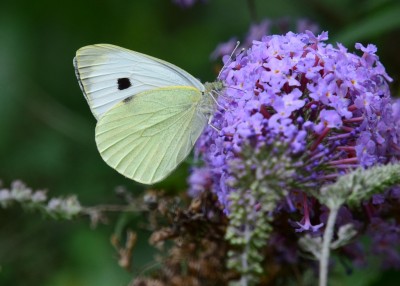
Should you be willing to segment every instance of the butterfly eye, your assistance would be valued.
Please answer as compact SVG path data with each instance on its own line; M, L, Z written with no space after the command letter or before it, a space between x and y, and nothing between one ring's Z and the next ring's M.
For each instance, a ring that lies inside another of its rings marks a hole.
M128 88L132 85L129 78L119 78L117 81L118 85L118 89L120 90L124 90Z

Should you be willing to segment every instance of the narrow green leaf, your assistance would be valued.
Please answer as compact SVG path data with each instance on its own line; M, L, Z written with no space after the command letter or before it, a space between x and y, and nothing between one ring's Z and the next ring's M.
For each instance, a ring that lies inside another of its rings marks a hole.
M352 44L354 40L361 41L393 30L400 27L400 4L396 2L396 4L389 6L386 8L368 15L359 21L352 24L346 27L342 32L335 35L331 40L335 42L340 42L344 44Z

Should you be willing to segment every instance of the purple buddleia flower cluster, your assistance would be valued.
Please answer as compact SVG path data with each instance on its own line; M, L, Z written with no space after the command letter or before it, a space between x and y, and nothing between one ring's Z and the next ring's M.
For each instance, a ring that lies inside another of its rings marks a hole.
M241 52L232 60L225 57L225 65L220 77L226 87L218 99L218 109L212 121L198 141L195 151L204 161L204 165L194 168L189 180L191 196L195 196L207 189L212 189L227 214L230 210L230 194L236 191L231 182L235 179L231 162L246 161L242 153L244 146L251 146L256 150L262 145L280 142L287 147L285 154L291 157L295 167L292 180L305 187L317 189L325 184L334 182L340 176L360 166L366 168L376 165L397 161L400 155L400 104L391 98L388 83L393 81L387 74L376 53L377 49L374 45L355 44L356 52L350 52L341 44L334 45L326 43L329 35L325 32L317 36L309 31L297 34L290 32L285 35L264 36L260 41L253 41L249 49ZM317 200L300 188L288 190L287 198L280 203L276 212L299 213L298 220L289 222L296 232L320 232L326 220L326 207L320 205ZM355 221L351 212L347 208L339 212L338 225L350 222L361 227L362 222ZM373 238L377 241L399 241L399 235L385 236L381 231L381 237ZM385 201L385 196L375 196L372 203L381 204ZM386 223L391 230L400 229L397 224ZM270 156L263 164L268 167ZM391 255L392 261L399 258L395 255ZM382 248L381 254L387 250Z

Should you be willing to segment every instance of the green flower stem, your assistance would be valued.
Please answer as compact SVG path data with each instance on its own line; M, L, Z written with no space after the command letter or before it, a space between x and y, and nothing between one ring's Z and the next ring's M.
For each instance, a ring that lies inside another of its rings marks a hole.
M319 286L327 286L328 278L328 268L329 264L330 250L331 242L333 237L334 229L335 224L339 208L340 207L336 206L331 208L329 214L323 238L321 254L319 260L320 264L319 275Z

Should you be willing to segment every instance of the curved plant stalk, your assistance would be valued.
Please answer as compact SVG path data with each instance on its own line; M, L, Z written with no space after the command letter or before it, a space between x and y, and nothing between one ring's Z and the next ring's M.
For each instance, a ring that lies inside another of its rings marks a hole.
M333 184L323 187L320 193L315 194L319 201L328 207L330 211L324 234L320 252L317 258L320 264L319 272L319 286L326 286L328 281L328 272L330 249L341 246L355 234L354 230L348 229L347 234L344 229L342 233L343 238L340 238L340 230L338 241L332 243L334 228L338 212L341 206L345 204L352 208L358 207L362 201L369 199L375 194L383 193L393 186L400 183L400 164L389 164L372 167L368 169L359 168L352 172L341 177Z
M327 286L328 277L329 259L330 255L331 243L333 237L335 224L339 208L335 208L330 209L330 210L323 238L322 245L321 253L319 261L319 286Z

